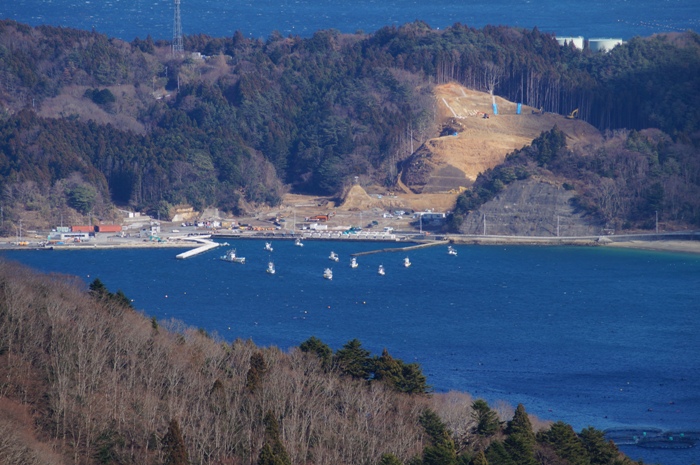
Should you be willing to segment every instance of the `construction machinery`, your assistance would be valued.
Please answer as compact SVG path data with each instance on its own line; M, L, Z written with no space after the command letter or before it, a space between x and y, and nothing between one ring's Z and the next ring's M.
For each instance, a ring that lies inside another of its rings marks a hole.
M580 109L576 108L568 115L566 115L566 118L569 119L576 119L578 114L579 110Z

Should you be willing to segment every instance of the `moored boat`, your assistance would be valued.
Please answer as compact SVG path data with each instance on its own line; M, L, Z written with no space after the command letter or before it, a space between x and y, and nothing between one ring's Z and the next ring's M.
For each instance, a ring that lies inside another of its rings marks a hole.
M236 249L231 249L226 252L226 254L220 257L221 260L236 263L244 264L245 262L245 257L238 257L236 253Z
M403 263L404 267L410 267L411 265L410 259L407 257L405 257Z
M339 261L339 257L338 256L335 252L331 251L329 257L330 260L337 262Z
M269 251L267 252L272 252L273 250L273 248L270 242L266 242L265 245L264 250Z
M330 268L326 268L324 271L323 275L324 279L332 280L333 276L332 270Z
M448 246L448 254L456 256L457 255L457 251L452 246Z
M296 238L294 245L299 247L303 247L304 245L301 240L300 238Z
M268 264L266 271L269 274L275 274L276 271L275 268L274 264L271 260Z
M359 265L356 258L354 257L353 256L350 263L350 267L353 268L357 268Z
M378 274L383 276L384 274L385 276L385 270L383 266L384 265L379 265L378 270Z

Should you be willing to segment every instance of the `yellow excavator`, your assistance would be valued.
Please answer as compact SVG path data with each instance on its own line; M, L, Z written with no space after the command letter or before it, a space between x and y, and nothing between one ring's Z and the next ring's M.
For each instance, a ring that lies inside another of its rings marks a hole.
M579 111L578 107L577 109L575 109L568 115L566 115L566 118L569 119L576 119Z

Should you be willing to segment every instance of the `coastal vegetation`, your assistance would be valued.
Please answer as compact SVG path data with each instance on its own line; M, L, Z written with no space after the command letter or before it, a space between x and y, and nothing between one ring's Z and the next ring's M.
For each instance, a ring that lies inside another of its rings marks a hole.
M275 347L259 347L249 341L226 342L201 330L183 327L179 322L151 320L131 308L129 300L107 290L98 279L87 288L78 279L62 275L39 275L15 263L0 262L0 463L45 464L350 464L473 465L550 464L632 465L599 431L589 427L578 433L562 422L550 423L528 415L524 406L491 405L462 393L431 394L419 367L391 357L386 350L378 358L362 348L360 341L354 339L335 351L315 337L285 352Z
M53 220L63 214L107 218L115 205L166 215L174 205L187 204L199 210L212 205L236 215L252 205L277 205L286 191L337 196L354 180L392 188L397 181L397 165L423 142L437 134L432 86L452 81L549 112L567 114L577 107L579 117L605 132L605 146L570 155L561 147L553 160L531 159L541 174L575 189L580 207L619 228L649 227L650 211L660 212L663 220L680 228L700 225L700 165L698 153L700 126L700 36L693 32L635 38L605 54L561 46L547 33L501 26L476 29L458 23L444 30L434 30L422 22L383 28L372 34L342 34L333 30L318 31L310 38L273 34L266 40L249 39L238 32L231 37L217 38L201 35L185 36L186 55L172 56L168 44L147 38L128 43L93 32L43 26L34 28L8 20L0 21L0 179L9 235L21 211L33 211ZM452 225L456 228L467 206L508 184L511 170L504 166L495 169L461 198Z

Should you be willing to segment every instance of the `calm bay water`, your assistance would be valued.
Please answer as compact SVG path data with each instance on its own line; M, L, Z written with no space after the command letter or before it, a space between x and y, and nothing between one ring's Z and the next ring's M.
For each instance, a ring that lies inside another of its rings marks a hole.
M219 261L223 248L184 261L175 259L175 249L51 251L7 251L0 255L46 272L74 273L88 283L98 276L112 292L121 288L145 314L161 319L174 318L215 333L228 340L251 337L256 344L290 348L315 335L335 349L354 337L375 355L384 349L407 362L419 362L436 392L462 390L492 402L524 403L528 411L545 419L564 420L579 430L590 425L600 428L625 426L700 431L700 256L600 248L459 246L457 257L449 256L443 246L409 252L413 267L402 267L403 253L383 253L358 257L360 268L349 268L350 253L386 247L382 244L351 242L307 242L302 249L287 241L273 242L274 252L264 252L262 241L240 240L232 244L247 261L245 266ZM700 448L678 451L646 450L630 446L624 449L631 457L670 465L697 462ZM332 264L334 281L323 280L322 270ZM277 275L264 273L268 258L275 262ZM330 262L327 257L332 249L342 257L339 263ZM387 276L377 276L378 264L385 265Z
M218 333L223 339L251 338L260 345L295 346L314 334L336 349L355 337L376 355L385 347L395 357L420 363L436 391L461 390L492 402L524 403L529 411L545 419L564 420L576 427L657 427L666 430L700 430L700 256L596 248L460 247L458 257L449 257L441 247L411 252L412 268L401 267L402 254L382 254L360 257L360 269L348 268L349 253L377 248L377 244L308 242L302 250L287 242L276 243L272 257L279 273L272 277L263 272L269 256L258 241L241 241L234 244L249 261L244 266L221 262L217 251L184 261L175 260L175 250L109 250L0 252L0 256L26 264L41 271L80 275L87 284L97 276L112 290L122 289L146 315L174 319ZM263 0L236 2L228 0L181 0L183 33L230 36L238 29L248 36L266 38L272 31L306 37L321 29L367 32L420 19L437 29L459 22L475 27L496 23L567 35L628 38L669 31L700 30L700 3L696 0L477 0L436 0L432 2L413 0ZM35 25L45 24L97 31L129 41L136 37L173 38L173 0L17 0L0 3L0 17ZM679 452L624 447L629 456L668 465L700 464L700 447ZM331 248L341 255L332 283L320 278ZM380 278L375 271L382 262L388 274Z
M283 35L311 36L317 30L333 28L350 34L359 30L371 32L388 25L399 25L421 19L434 28L445 28L457 22L480 28L487 24L516 26L530 29L536 26L541 30L562 36L617 37L628 39L634 36L646 36L659 32L699 30L700 18L700 3L695 0L525 0L435 0L430 2L415 0L359 0L351 2L343 0L263 0L235 2L231 0L181 0L182 29L185 35L203 33L216 37L231 36L237 30L252 37L267 38L275 29ZM174 9L173 0L16 0L0 2L0 18L7 18L34 25L44 24L89 30L93 28L100 32L129 41L136 37L145 38L148 34L157 39L172 39Z

